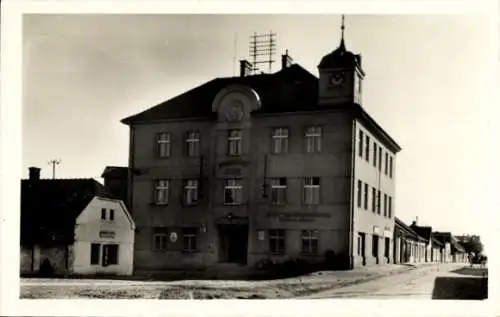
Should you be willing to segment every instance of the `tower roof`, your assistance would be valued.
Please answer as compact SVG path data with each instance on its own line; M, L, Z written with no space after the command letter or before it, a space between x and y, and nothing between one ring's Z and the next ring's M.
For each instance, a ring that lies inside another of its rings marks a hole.
M334 50L322 58L318 66L319 69L339 68L350 67L358 67L361 71L361 57L359 54L355 54L347 50L345 46L344 37L344 28L345 30L344 21L344 17L342 14L341 35L341 40L339 46Z

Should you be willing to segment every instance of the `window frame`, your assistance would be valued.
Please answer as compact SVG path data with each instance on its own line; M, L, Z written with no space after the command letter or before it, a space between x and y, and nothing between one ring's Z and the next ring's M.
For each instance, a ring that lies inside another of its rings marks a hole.
M363 158L364 152L364 143L363 145L364 139L364 131L361 129L359 129L358 136L358 156L362 158Z
M368 163L369 162L370 154L370 136L367 134L365 134L365 159Z
M90 254L90 265L100 265L101 253L101 244L99 243L91 243ZM98 253L93 253L96 252Z
M284 229L270 229L268 230L269 242L269 253L273 254L274 255L282 255L286 253L286 230ZM275 248L275 250L272 249Z
M369 187L367 183L364 183L364 198L363 196L364 201L363 202L363 206L364 210L368 210L369 193Z
M243 133L241 129L229 129L227 132L227 154L230 156L241 156L243 151L242 147ZM232 152L235 147L236 151ZM237 135L232 135L232 134L236 134Z
M200 131L196 130L190 130L192 131L187 131L185 135L185 148L186 146L185 155L188 157L199 157L201 154L201 135ZM192 149L193 153L190 153ZM189 146L192 145L192 147Z
M224 183L223 202L224 205L242 205L244 201L243 192L243 179L239 178L226 178L228 179L224 179ZM230 191L233 198L233 202L227 202L226 197L228 190ZM240 201L236 201L237 196ZM231 185L230 182L235 182ZM239 191L239 196L238 194Z
M165 206L169 204L170 194L170 180L168 179L156 179L154 182L154 192L153 199L154 199L153 203L156 205L161 206ZM164 193L164 201L159 201L159 196L160 198L159 192L161 191L165 192ZM163 186L159 184L166 184L166 186Z
M314 125L312 126L308 126L305 128L304 135L305 145L306 149L306 153L311 154L323 152L322 151L323 126ZM309 142L311 139L311 143ZM312 149L310 147L311 145Z
M303 180L303 197L302 201L303 205L320 205L321 203L321 182L320 177L315 176L311 176L309 177L304 177ZM311 202L307 201L309 191L311 194ZM309 181L310 179L310 183L309 185ZM317 179L317 183L315 182Z
M279 177L281 178L272 178L270 179L271 189L271 203L274 205L286 205L288 202L288 196L287 198L288 190L288 185L287 178L283 177ZM282 199L280 202L280 196ZM273 199L276 198L278 199ZM280 194L281 191L281 195Z
M376 142L373 142L373 167L377 168L377 150L378 146Z
M289 128L285 127L274 127L276 128L272 128L271 135L271 153L274 154L287 154L288 152L289 138Z
M194 227L184 227L186 228L182 228L181 232L182 242L182 251L185 252L190 252L188 253L196 252L198 249L198 229ZM189 248L186 248L186 241L188 241Z
M169 158L171 155L171 134L168 132L158 132L156 135L156 156L161 159ZM161 150L164 145L165 147L165 155L164 153L163 155ZM166 136L166 138L162 138L162 136Z
M200 195L199 190L199 180L197 179L185 179L183 182L183 195L182 200L184 205L190 206L193 205L197 205L199 202ZM191 201L188 200L189 193L194 192L193 197L191 197Z
M318 230L307 229L305 230L301 230L301 253L304 254L311 255L315 255L319 253L319 234ZM304 242L306 242L307 247L305 250L304 247Z

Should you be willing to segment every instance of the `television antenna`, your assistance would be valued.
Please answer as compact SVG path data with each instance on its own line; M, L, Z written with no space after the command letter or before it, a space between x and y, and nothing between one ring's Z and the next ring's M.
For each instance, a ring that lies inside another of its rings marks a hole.
M255 74L259 69L258 64L268 64L268 71L271 72L272 70L272 64L275 62L274 57L276 53L276 34L271 31L269 33L261 34L254 33L251 37L250 45L249 49L250 57L252 61L252 73Z
M57 164L58 166L61 162L61 159L53 159L48 162L49 165L52 165L52 179L55 179L55 168Z

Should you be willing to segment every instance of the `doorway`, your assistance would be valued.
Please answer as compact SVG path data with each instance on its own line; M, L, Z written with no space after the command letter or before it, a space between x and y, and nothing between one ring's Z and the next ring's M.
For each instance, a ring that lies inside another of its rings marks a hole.
M219 261L227 263L237 263L243 265L247 263L248 237L248 225L221 225L218 227L219 237Z

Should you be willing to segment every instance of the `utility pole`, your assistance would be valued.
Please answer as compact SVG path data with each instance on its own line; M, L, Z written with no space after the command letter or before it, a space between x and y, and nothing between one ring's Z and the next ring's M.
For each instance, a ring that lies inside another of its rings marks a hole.
M48 162L49 165L52 165L52 179L55 179L55 168L57 164L58 166L61 162L61 159L53 159Z

